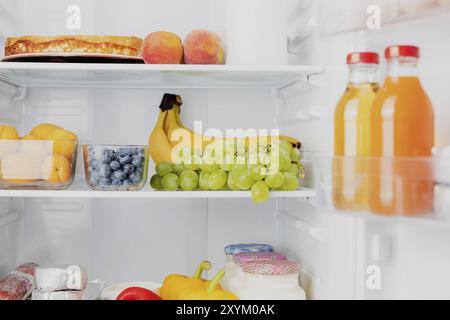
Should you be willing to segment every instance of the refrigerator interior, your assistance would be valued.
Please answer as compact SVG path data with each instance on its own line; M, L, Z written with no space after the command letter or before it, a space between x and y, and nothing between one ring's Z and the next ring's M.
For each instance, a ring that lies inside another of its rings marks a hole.
M302 264L301 284L310 299L450 298L450 256L447 249L450 243L449 224L438 221L369 217L335 212L321 208L319 200L314 198L275 198L262 205L254 205L250 199L129 198L105 199L83 198L25 198L16 196L0 198L0 276L11 270L20 262L33 261L42 264L80 264L88 267L90 280L99 279L106 282L137 281L160 281L172 272L191 274L200 260L208 259L213 263L212 274L225 264L223 246L234 243L269 243ZM394 8L390 1L375 1L389 14L380 30L367 30L365 23L367 17L365 1L291 1L289 16L289 64L323 66L325 71L282 89L120 88L99 87L94 85L78 86L48 86L16 87L0 81L0 122L15 125L23 134L42 122L56 123L77 133L81 143L124 144L145 144L156 120L159 103L165 91L183 96L182 119L190 127L199 119L206 128L280 128L281 133L297 137L302 141L310 176L304 184L314 188L314 158L332 156L334 108L345 87L348 75L344 57L349 51L372 50L380 52L389 44L412 43L422 47L421 78L432 100L436 116L436 142L438 146L450 145L450 130L448 126L450 98L446 89L450 73L450 45L444 40L450 37L449 1L410 1L418 4L413 12L405 11L407 1L396 1ZM189 31L198 28L212 29L224 37L226 23L224 15L225 2L202 0L133 1L77 0L0 0L0 42L13 35L34 34L108 34L144 36L153 30L171 30L184 38ZM67 30L67 8L74 3L82 9L81 30ZM84 184L83 164L79 155L74 186ZM380 285L370 286L374 275L380 274Z

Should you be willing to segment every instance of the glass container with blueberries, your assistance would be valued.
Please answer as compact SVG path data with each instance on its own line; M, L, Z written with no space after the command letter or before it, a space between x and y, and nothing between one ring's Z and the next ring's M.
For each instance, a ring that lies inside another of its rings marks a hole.
M143 188L147 180L148 158L147 146L123 146L101 145L83 145L83 151L86 183L91 189L101 191L136 191Z

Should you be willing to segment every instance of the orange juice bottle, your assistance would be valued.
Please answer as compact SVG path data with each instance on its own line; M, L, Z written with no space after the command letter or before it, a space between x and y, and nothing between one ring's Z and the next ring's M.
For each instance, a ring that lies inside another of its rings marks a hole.
M379 87L378 82L378 74L379 54L371 52L348 54L347 61L350 71L348 86L335 111L335 135L333 169L333 203L335 208L339 210L367 210L369 201L367 171L367 161L361 157L368 157L370 150L370 118L373 102Z
M432 105L418 78L417 66L419 58L419 48L414 46L393 46L386 49L385 55L388 62L388 74L383 87L379 92L374 103L371 121L371 134L372 138L371 151L373 158L371 173L370 198L370 209L375 213L390 215L398 214L411 215L430 212L432 208L432 169L425 157L431 157L434 143L434 115Z

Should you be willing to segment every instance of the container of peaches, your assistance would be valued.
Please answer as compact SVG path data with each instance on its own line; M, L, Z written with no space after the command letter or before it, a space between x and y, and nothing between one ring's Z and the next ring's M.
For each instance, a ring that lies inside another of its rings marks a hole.
M78 139L75 134L61 127L50 124L41 124L31 130L29 134L20 137L16 129L9 125L0 125L0 189L33 189L54 190L65 189L72 183L74 176L76 164Z

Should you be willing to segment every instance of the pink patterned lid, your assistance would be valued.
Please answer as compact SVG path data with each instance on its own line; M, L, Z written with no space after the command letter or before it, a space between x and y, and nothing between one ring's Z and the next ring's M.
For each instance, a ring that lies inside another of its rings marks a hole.
M238 253L233 256L233 260L236 265L241 266L245 263L251 262L253 261L270 260L274 261L277 260L286 260L286 256L283 254L272 252L247 252L243 253Z
M256 261L245 263L241 266L244 272L256 275L270 275L274 276L283 275L290 275L299 273L300 269L299 263L285 260L281 260L273 261L266 260L264 261Z

